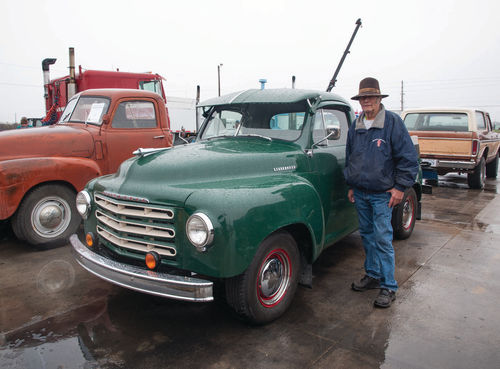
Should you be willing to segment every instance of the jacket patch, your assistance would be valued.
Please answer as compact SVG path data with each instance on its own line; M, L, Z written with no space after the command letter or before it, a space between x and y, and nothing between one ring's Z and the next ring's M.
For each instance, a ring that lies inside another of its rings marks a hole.
M382 143L386 144L386 141L382 139L373 139L372 142L377 142L377 147L380 147L381 146L381 142Z

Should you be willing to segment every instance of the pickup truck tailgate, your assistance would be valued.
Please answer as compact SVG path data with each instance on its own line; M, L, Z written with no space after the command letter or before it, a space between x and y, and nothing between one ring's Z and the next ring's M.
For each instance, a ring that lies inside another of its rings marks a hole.
M420 149L420 153L421 157L439 157L443 156L450 157L459 157L470 158L472 154L472 150L473 132L444 132L422 131L410 131L410 135L414 136L418 136L418 141Z

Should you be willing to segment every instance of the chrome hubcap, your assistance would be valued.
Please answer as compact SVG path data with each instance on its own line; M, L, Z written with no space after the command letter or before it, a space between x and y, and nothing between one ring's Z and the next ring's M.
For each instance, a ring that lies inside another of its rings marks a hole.
M409 229L412 223L413 219L414 210L414 206L413 202L409 199L407 199L404 204L403 207L403 212L402 217L403 225L404 229Z
M260 282L262 295L265 297L270 297L276 292L280 285L282 279L283 269L282 265L278 259L273 259L267 261L263 268Z
M264 260L259 271L257 283L257 292L260 303L265 307L271 307L279 303L285 295L290 284L291 270L291 265L289 256L284 250L280 249L271 252Z
M41 209L39 216L40 223L43 227L52 229L56 227L61 222L63 215L62 209L55 205L50 205Z
M71 220L71 210L69 205L63 198L55 197L48 197L41 200L37 203L33 209L31 216L31 223L34 231L40 236L47 238L51 238L61 235L67 228Z

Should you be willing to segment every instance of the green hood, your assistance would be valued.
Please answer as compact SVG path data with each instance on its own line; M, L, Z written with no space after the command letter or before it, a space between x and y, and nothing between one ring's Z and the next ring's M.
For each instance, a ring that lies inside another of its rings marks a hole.
M304 153L297 144L274 140L270 142L261 138L232 137L228 138L219 138L183 146L176 146L168 150L130 159L123 163L115 175L101 178L96 184L95 190L100 190L101 185L108 191L123 195L144 197L153 203L169 203L175 205L182 205L190 194L198 189L229 188L236 188L247 186L250 178L260 177L277 176L287 173L305 170L306 163Z

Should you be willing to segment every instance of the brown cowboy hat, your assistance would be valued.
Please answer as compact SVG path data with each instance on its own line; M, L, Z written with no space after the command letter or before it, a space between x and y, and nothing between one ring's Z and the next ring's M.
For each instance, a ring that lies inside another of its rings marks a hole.
M358 95L352 97L351 99L355 100L359 100L361 97L370 96L375 96L384 98L389 96L390 95L385 95L380 93L380 89L378 80L374 78L370 77L369 77L362 79L359 85L359 91Z

